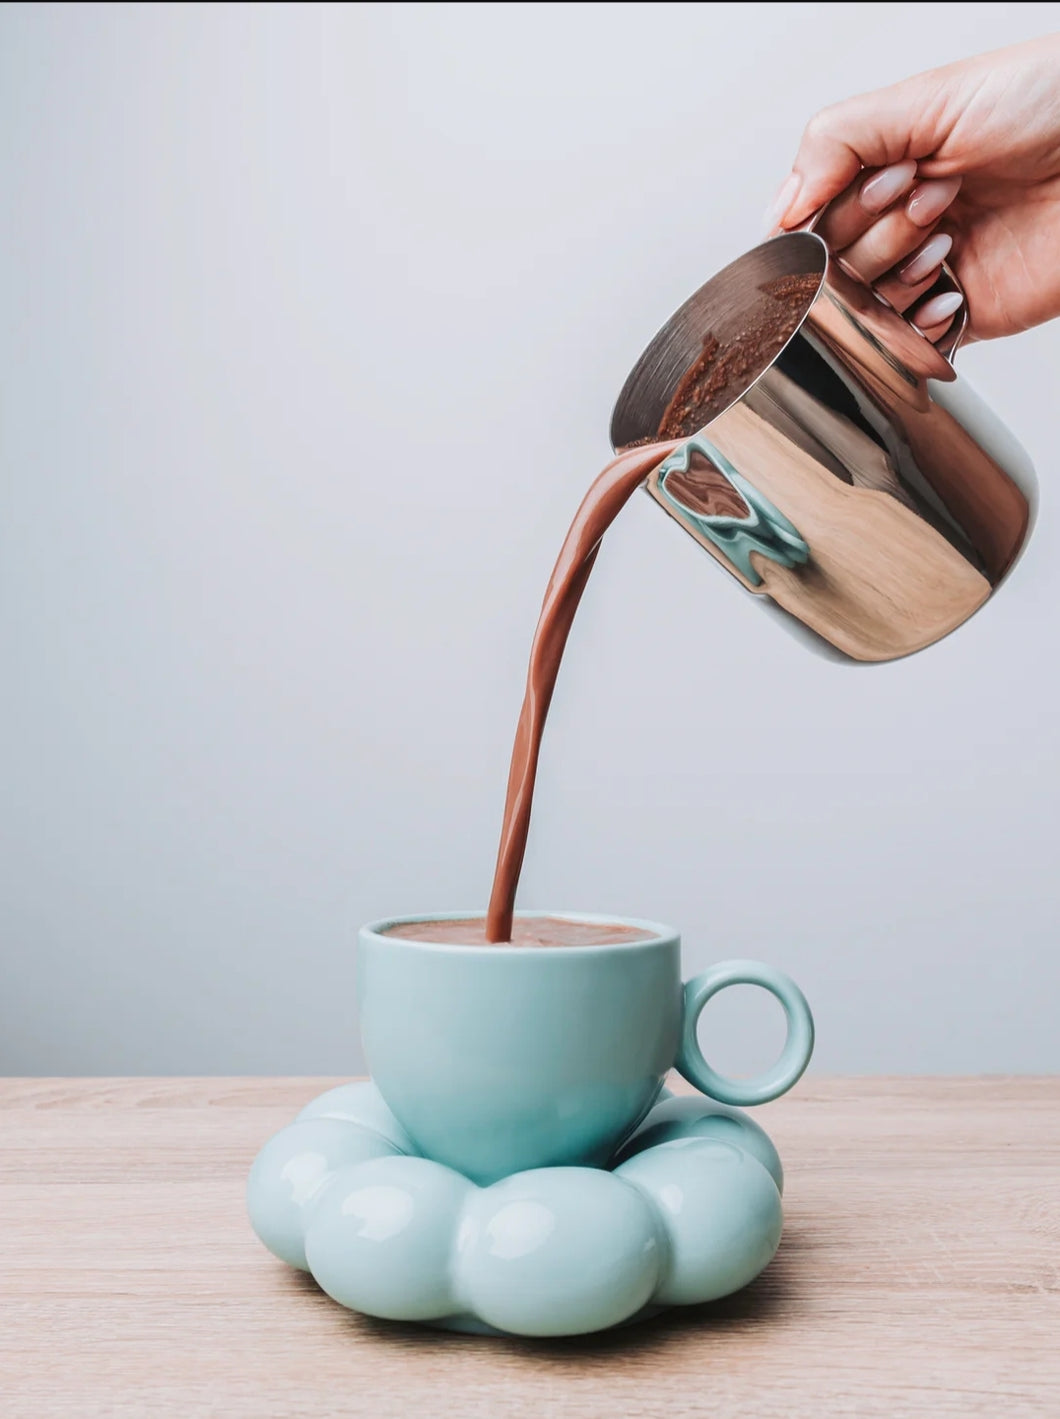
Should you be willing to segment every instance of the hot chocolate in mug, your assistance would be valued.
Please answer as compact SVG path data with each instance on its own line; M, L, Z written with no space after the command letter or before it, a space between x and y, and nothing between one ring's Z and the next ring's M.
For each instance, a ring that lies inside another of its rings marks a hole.
M725 961L682 984L679 933L664 925L642 920L571 913L518 913L517 928L539 921L594 926L606 939L611 926L622 939L595 944L532 946L437 942L387 934L425 922L445 924L449 938L480 918L469 913L387 919L360 931L357 972L363 1042L370 1072L385 1101L423 1153L484 1185L516 1171L555 1165L604 1166L654 1103L672 1066L705 1095L726 1104L757 1105L778 1097L797 1081L809 1063L815 1035L811 1011L799 987L784 973L758 961ZM787 1017L787 1038L779 1059L766 1073L752 1080L729 1080L710 1067L697 1041L696 1024L706 1003L723 988L735 984L758 985L776 996ZM468 926L468 941L483 938Z

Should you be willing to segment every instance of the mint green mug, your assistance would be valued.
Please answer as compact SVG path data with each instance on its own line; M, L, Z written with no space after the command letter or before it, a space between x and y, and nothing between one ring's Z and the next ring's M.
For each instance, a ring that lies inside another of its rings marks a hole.
M681 986L679 933L654 922L571 913L519 913L627 926L647 932L645 941L554 948L441 944L383 935L400 921L460 921L473 913L387 919L360 931L357 974L363 1042L371 1076L391 1110L423 1153L484 1185L517 1171L555 1165L604 1166L656 1100L672 1066L705 1095L726 1104L755 1105L776 1098L796 1083L810 1060L814 1037L813 1019L804 995L788 976L760 962L734 959L715 966ZM734 984L757 984L777 997L787 1017L787 1039L779 1060L764 1075L749 1081L727 1079L709 1066L696 1039L696 1023L706 1003L721 989Z

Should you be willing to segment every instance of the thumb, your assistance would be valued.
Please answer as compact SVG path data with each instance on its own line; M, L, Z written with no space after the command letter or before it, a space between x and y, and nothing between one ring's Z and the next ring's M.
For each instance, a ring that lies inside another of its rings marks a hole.
M792 171L781 190L776 219L784 229L798 225L846 188L864 167L881 168L908 158L921 159L931 154L946 136L942 128L944 105L934 102L939 90L929 73L868 94L861 95L821 110L811 119L804 132Z

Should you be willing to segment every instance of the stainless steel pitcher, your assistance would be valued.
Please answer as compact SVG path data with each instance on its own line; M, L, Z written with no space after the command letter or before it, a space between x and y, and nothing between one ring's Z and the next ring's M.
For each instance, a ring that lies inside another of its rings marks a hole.
M838 263L819 234L804 230L769 239L722 270L680 308L649 345L624 384L613 414L610 439L617 450L653 438L679 384L713 339L722 351L758 318L765 289L783 277L812 277L801 322L782 350L760 368L748 368L740 392L655 470L646 484L652 497L732 575L820 649L859 661L887 661L921 650L956 629L991 597L1026 545L1036 505L1036 479L1025 452L953 369L952 358L965 327L966 309L938 347ZM947 268L936 290L960 288Z

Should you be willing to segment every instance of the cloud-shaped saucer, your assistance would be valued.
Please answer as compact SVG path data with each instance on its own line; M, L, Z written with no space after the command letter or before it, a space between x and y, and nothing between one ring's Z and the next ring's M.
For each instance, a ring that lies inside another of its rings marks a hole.
M451 1169L420 1156L372 1083L352 1083L321 1094L261 1149L248 1178L246 1205L259 1239L281 1260L310 1272L324 1291L344 1306L375 1316L463 1329L538 1336L579 1334L607 1328L668 1306L705 1302L729 1294L750 1282L773 1259L782 1227L780 1159L766 1133L743 1113L700 1097L662 1097L607 1170L576 1167L543 1168L517 1173L482 1189Z

